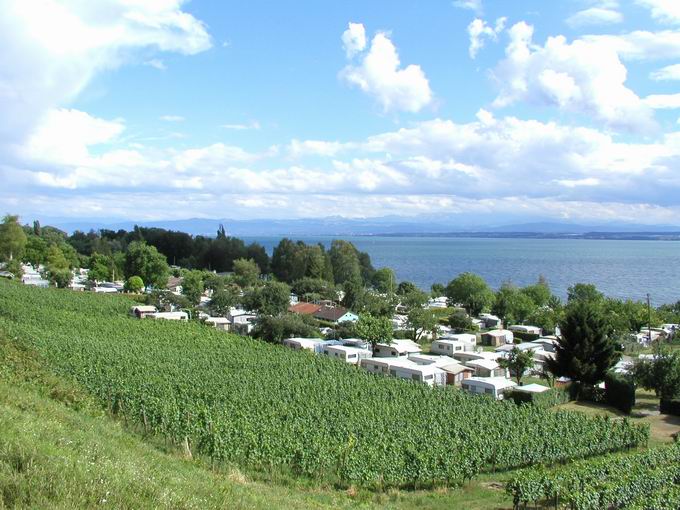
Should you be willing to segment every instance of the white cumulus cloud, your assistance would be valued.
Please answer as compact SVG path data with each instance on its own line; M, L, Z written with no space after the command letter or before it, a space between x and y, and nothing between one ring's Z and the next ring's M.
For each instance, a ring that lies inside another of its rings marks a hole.
M341 77L349 83L356 86L377 100L385 112L398 111L417 112L432 102L433 96L427 77L419 65L411 64L402 68L397 50L387 34L380 32L373 37L370 47L367 52L361 55L361 61L356 65L350 64L341 71Z
M485 21L479 18L474 19L469 25L467 30L470 39L469 52L470 57L474 59L479 51L484 46L485 38L488 38L494 41L496 41L500 33L504 30L507 19L508 18L502 17L496 20L494 27L489 26Z
M577 39L570 43L562 36L549 37L543 46L533 43L533 27L524 22L519 22L508 30L510 41L506 49L506 58L495 68L494 75L501 91L493 104L499 108L521 101L542 105L553 106L569 111L589 115L611 127L637 131L647 130L654 125L652 110L626 85L627 71L617 52L611 45L585 39Z
M352 58L356 54L364 50L367 42L366 37L365 28L363 24L350 22L348 25L348 29L344 32L341 37L346 54L348 58Z

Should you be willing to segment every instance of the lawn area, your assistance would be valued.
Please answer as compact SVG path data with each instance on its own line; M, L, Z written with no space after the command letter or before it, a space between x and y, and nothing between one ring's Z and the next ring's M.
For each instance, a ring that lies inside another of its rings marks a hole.
M636 394L636 404L629 418L632 422L641 423L648 423L650 427L650 445L668 443L673 441L673 435L680 433L680 417L663 414L659 414L659 401L652 391L638 390ZM574 401L554 407L557 409L563 409L576 411L591 415L598 415L614 417L622 417L627 416L620 411L604 404L598 404L590 402L578 402Z

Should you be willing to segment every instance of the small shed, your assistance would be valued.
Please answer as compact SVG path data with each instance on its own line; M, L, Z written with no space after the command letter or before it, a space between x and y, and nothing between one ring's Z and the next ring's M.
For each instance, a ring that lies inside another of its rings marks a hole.
M209 317L205 319L205 323L214 327L217 329L224 331L228 331L231 329L232 323L230 320L225 317Z
M155 306L147 305L137 305L130 308L130 314L136 317L141 319L146 317L150 314L159 312Z
M513 331L496 329L482 333L482 343L489 346L498 347L505 344L512 344L514 339Z

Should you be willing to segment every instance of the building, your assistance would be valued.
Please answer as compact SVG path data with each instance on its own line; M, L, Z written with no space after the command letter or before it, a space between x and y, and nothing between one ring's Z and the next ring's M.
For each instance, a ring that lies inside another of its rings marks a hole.
M539 345L543 349L551 352L555 352L556 345L559 343L557 338L552 336L547 336L545 337L541 337L535 340L532 340L531 343Z
M172 312L160 312L150 313L145 316L148 318L159 320L167 320L184 321L188 321L188 313L181 311L174 311Z
M495 353L496 352L506 353L511 351L516 348L522 351L533 352L542 349L541 345L533 342L524 342L517 344L505 344L500 346L495 349Z
M151 314L159 312L155 306L145 305L137 305L130 308L130 314L138 318L144 318Z
M502 377L485 378L471 377L462 382L461 388L466 391L476 394L486 394L497 400L503 399L505 392L517 386L515 382L509 379Z
M322 350L322 354L323 354L332 358L341 360L353 364L358 364L363 359L371 357L371 351L354 347L341 345L325 345Z
M539 337L542 335L542 330L540 327L528 325L512 325L507 328L515 333L526 335L533 335Z
M497 361L486 359L479 359L475 360L471 360L465 363L466 367L472 368L475 372L475 377L482 377L486 378L493 377L506 377L507 373L506 369L500 367Z
M204 322L208 325L212 326L219 330L226 331L230 331L232 326L232 322L228 319L224 317L207 317Z
M390 344L382 343L378 343L374 350L374 357L394 357L407 356L416 353L420 353L422 350L419 344L410 340L402 339L394 339Z
M482 344L485 345L496 347L506 344L512 344L514 340L514 336L511 331L507 330L496 329L495 330L488 331L481 334Z
M357 322L359 318L357 315L343 307L335 306L322 306L313 314L314 318L335 324L346 322Z

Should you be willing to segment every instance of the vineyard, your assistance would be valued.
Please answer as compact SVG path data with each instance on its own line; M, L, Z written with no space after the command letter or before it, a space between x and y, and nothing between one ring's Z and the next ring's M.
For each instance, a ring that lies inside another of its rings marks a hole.
M472 396L449 388L439 389L392 378L377 377L340 362L241 337L232 336L201 325L134 319L126 316L131 302L124 297L31 288L0 280L0 327L9 337L34 347L58 374L71 377L104 402L114 414L205 457L255 469L287 469L304 476L329 479L370 487L422 487L459 484L481 472L565 461L634 447L647 442L649 430L633 423L566 412L555 412Z
M531 502L544 501L552 502L557 509L562 504L573 510L596 510L606 508L633 508L663 510L677 510L680 506L680 443L670 446L627 455L611 455L595 459L578 461L559 469L530 468L519 471L506 486L507 492L512 495L516 509Z

